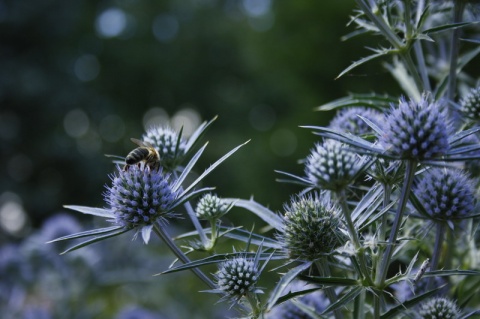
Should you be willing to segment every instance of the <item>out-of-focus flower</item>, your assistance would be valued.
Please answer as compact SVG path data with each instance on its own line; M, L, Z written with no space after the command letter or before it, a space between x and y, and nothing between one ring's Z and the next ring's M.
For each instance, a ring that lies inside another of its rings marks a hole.
M456 319L460 317L460 312L455 302L446 298L432 298L422 303L419 308L419 314L420 318L425 319L436 319L440 318L445 319Z
M357 136L373 133L372 129L361 117L365 118L371 121L377 125L381 123L384 118L384 114L376 110L370 108L358 107L350 107L352 108L343 109L339 112L336 115L332 120L329 125L329 127L335 130L343 132L347 132Z

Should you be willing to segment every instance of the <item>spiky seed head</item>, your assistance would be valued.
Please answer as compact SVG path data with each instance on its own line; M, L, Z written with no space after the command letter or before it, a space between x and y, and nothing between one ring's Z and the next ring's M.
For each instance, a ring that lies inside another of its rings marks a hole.
M125 226L131 228L139 226L150 225L160 218L170 216L172 213L170 208L177 196L169 182L169 175L164 175L162 169L156 170L152 170L143 164L132 166L127 170L118 169L117 173L111 176L112 184L106 187L105 199L108 204L115 215L115 222L119 225Z
M439 103L430 103L424 95L420 101L416 102L412 100L406 101L403 97L397 107L392 108L391 113L387 116L384 128L384 133L380 138L381 144L392 154L402 159L426 160L444 155L449 150L447 123L447 118Z
M253 259L249 259L242 257L238 257L227 261L226 261L221 264L218 271L215 276L218 289L226 293L230 299L238 299L250 292L255 290L255 286L258 280L259 272L258 266Z
M467 176L457 169L443 168L432 168L425 173L422 179L418 184L416 188L418 196L428 214L436 219L447 220L456 217L466 216L473 211L475 204L475 189L472 182Z
M455 302L452 301L446 298L441 297L439 298L433 298L426 301L420 305L419 315L423 319L456 319L460 317L460 312Z
M383 122L384 114L376 110L370 108L358 107L351 107L346 109L343 109L337 113L330 123L329 127L337 131L350 133L357 136L366 134L373 133L372 129L359 115L369 120L378 125Z
M328 140L322 144L317 144L306 159L305 170L306 175L309 181L321 189L336 191L342 190L350 184L360 168L359 159L355 153L349 150L341 143L332 140Z
M331 253L345 242L345 236L342 230L338 212L336 207L332 205L326 200L321 200L316 196L301 196L292 200L290 204L285 206L285 212L284 219L285 227L283 232L280 236L284 243L284 247L288 253L289 257L293 259L308 260L315 260L325 256Z
M161 166L171 171L183 160L186 149L186 141L181 137L179 141L179 134L174 130L168 127L150 127L143 136L143 141L149 143L159 151Z
M480 87L478 87L470 90L470 92L464 97L460 100L460 112L466 117L473 120L480 120Z
M202 219L211 220L215 220L221 217L226 214L231 206L228 202L224 200L213 194L207 193L200 199L197 205L196 210L196 214L198 218Z

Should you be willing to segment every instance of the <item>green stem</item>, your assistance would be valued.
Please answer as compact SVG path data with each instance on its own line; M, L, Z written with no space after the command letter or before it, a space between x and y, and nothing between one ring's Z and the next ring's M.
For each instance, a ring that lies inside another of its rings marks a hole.
M452 32L452 36L450 40L450 65L448 83L447 100L453 101L455 97L456 86L457 72L457 66L459 49L459 45L460 29L456 27ZM453 23L461 22L465 5L465 1L454 1L454 14Z
M400 226L403 220L403 216L408 199L415 174L415 169L417 165L417 161L411 160L407 162L404 182L401 193L395 217L390 234L386 249L384 253L383 257L380 263L380 268L376 275L375 285L380 288L384 285L387 273L391 260L396 243Z
M339 198L340 206L347 226L347 230L350 236L350 240L351 240L353 244L355 249L355 253L358 258L358 260L362 277L368 281L369 285L373 285L372 279L368 270L363 247L358 236L357 231L351 217L350 211L348 207L345 192L346 191L342 190L336 193Z
M432 260L430 264L430 271L434 271L438 269L439 262L443 244L444 240L445 228L445 224L440 222L436 224L436 228L435 241L434 248L432 256ZM430 277L427 286L428 289L430 289L434 282L434 277Z
M204 248L205 247L209 244L209 241L204 230L201 225L199 220L195 213L195 212L192 206L189 201L188 201L184 203L184 206L190 219L199 235L200 239ZM178 178L178 175L175 171L174 174L175 178ZM180 188L181 192L182 188Z
M175 255L175 256L185 264L190 262L190 259L185 255L181 249L179 249L167 233L165 228L155 223L153 229L154 231L163 241ZM205 283L212 289L216 289L216 285L199 269L197 268L190 268L191 271L200 279Z
M315 262L315 264L321 276L326 277L330 277L331 275L330 269L326 258L322 258ZM338 298L334 289L330 287L324 290L327 297L330 301L331 304L335 303L338 299ZM339 308L334 311L334 315L335 319L343 319L343 316Z

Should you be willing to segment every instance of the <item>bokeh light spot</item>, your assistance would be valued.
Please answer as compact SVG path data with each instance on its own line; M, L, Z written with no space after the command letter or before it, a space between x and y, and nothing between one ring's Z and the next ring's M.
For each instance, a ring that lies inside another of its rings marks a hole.
M108 115L102 119L99 126L99 134L105 141L110 142L116 142L120 140L124 136L125 132L125 124L123 120L120 116L116 115Z
M183 131L182 136L189 137L201 123L201 118L198 112L193 109L189 108L184 108L175 113L171 120L172 128L178 131L183 127Z
M157 126L163 126L168 125L169 121L169 117L167 112L162 108L158 107L152 107L146 112L145 113L143 117L143 125L145 129L146 130L147 130L152 127Z
M163 43L168 42L174 39L178 33L179 27L178 19L174 16L169 14L161 14L154 19L152 26L152 30L154 35L157 40Z
M9 192L4 192L0 197L0 226L8 233L12 235L19 235L23 231L27 224L28 220L27 215L23 207L21 200L19 196L13 193Z
M272 150L276 155L284 157L293 154L297 146L297 138L293 132L287 129L279 129L274 132L271 136L270 141L270 146Z
M89 129L90 123L89 119L87 115L83 110L79 109L74 109L66 114L63 122L66 133L70 136L74 138L78 138L82 136L87 133L88 129Z
M243 0L242 3L244 9L246 14L251 17L257 17L265 15L270 12L271 8L271 0Z
M101 13L96 20L96 29L99 35L106 38L115 37L121 35L125 29L127 24L127 17L124 11L118 8L109 8Z
M95 55L87 54L83 55L76 60L74 64L74 73L78 79L84 82L90 81L95 79L98 75L100 71L100 65L98 60Z

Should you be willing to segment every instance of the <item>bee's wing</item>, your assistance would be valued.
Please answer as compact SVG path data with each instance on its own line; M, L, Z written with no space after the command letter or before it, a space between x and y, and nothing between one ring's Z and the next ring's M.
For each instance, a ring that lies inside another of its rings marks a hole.
M138 146L145 147L153 147L150 143L139 140L135 138L131 138L130 140L134 143L138 145Z

